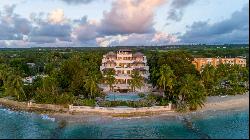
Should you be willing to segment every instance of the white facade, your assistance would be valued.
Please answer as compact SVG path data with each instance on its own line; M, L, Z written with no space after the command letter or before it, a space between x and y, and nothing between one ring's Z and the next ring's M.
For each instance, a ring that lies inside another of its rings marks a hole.
M147 92L149 89L149 85L145 83L149 77L149 66L147 66L147 61L146 57L142 53L138 53L132 54L132 51L128 49L121 49L116 52L118 53L110 52L105 55L103 55L102 64L100 67L100 72L101 70L102 74L105 69L114 69L116 74L115 76L116 82L113 86L115 91L120 90L128 90L128 92L130 88L129 85L129 80L131 79L131 75L133 70L139 70L140 73L143 78L144 76L145 81L144 86L140 89L136 89L136 91ZM106 85L100 85L102 86L100 87L104 89L104 91L108 91L109 87Z

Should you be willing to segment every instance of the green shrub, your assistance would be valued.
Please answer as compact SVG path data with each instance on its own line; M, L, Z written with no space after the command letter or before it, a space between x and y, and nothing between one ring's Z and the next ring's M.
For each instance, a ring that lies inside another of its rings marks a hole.
M73 105L80 106L90 106L94 107L95 105L95 100L93 99L76 99L75 101L74 99Z
M145 95L144 93L138 93L138 96L142 98L146 96Z
M8 96L3 93L5 92L0 91L0 98L2 98L6 96Z
M162 98L159 103L160 106L167 106L169 103L169 101Z
M72 103L74 99L74 95L70 93L64 93L58 96L57 95L55 100L56 102L54 103L59 104L71 104Z
M154 100L159 101L162 97L158 95L156 95L152 93L148 94L146 99L150 100Z
M34 98L35 102L38 103L53 104L55 104L55 96L52 96L50 93L46 92L42 92L39 90L38 90L35 95Z

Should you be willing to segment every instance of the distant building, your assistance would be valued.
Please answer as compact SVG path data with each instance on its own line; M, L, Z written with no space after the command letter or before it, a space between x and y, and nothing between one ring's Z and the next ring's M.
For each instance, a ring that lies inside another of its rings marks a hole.
M197 70L200 71L205 65L209 64L215 66L215 67L220 64L230 64L232 65L237 64L243 67L246 67L246 59L237 57L235 58L194 58L194 61L192 61L192 64L194 64Z
M132 51L129 49L121 49L116 52L118 53L110 52L105 55L103 55L102 64L100 67L100 71L104 74L104 71L110 69L114 69L116 74L115 77L116 81L114 85L113 84L114 90L115 91L119 91L123 92L130 91L129 81L133 78L131 78L132 71L137 70L139 71L141 75L144 79L144 86L140 89L136 89L136 91L143 92L145 92L149 90L149 84L146 84L149 77L149 66L147 66L147 61L146 56L139 52L132 54ZM107 86L102 85L102 87L105 91L109 91L109 87Z
M34 83L32 82L37 78L34 76L29 76L24 78L23 77L23 81L25 85L30 84Z
M28 66L33 67L35 66L35 63L26 63Z
M48 77L48 75L44 75L40 74L42 75L30 76L26 77L21 80L24 82L24 85L32 84L33 83L36 78L37 80L37 77L42 77L43 78Z

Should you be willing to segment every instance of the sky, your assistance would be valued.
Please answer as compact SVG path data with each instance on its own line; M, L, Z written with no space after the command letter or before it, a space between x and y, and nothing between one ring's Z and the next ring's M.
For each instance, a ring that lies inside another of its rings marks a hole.
M0 0L0 48L7 48L51 47L105 47L109 46L154 45L201 44L227 44L232 43L237 44L241 43L248 44L249 40L249 0Z

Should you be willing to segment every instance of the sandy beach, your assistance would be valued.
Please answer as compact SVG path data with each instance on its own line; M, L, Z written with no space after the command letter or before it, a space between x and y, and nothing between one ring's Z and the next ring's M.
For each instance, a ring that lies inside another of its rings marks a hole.
M54 111L47 111L46 114L47 114L51 117L56 118L56 120L65 120L68 122L75 122L96 121L97 119L104 120L115 117L120 118L142 117L157 116L164 116L173 117L177 115L184 114L173 111L162 112L145 112L125 114L117 114L97 113L84 112L78 113ZM234 95L222 96L213 96L207 97L207 98L203 107L194 112L202 112L212 110L225 110L237 108L249 108L249 92L245 93L247 94L242 95L238 95L232 96ZM20 103L19 105L15 101L14 107L17 111L20 106L21 111L22 110L26 110L24 108L24 103ZM11 108L11 103L14 101L11 101L7 103L0 100L0 104L5 105L6 105ZM36 108L35 110L31 110L36 112ZM38 112L36 113L40 113L42 112ZM189 113L191 112L186 112Z
M148 113L128 114L115 115L113 114L104 114L98 113L100 114L92 113L77 113L73 114L69 113L51 113L50 116L55 118L59 120L66 120L69 122L86 122L98 120L106 120L109 118L131 118L152 117L163 117L161 116L172 118L170 117L174 117L178 115L183 115L191 113L191 112L184 113L172 112L150 112L152 113ZM211 110L213 111L234 109L239 108L249 108L249 92L247 92L247 93L243 95L227 96L215 96L207 97L206 101L203 107L193 112L205 112Z
M198 111L200 110L204 111L209 110L221 110L237 108L249 108L249 92L248 92L243 95L238 95L232 96L234 95L222 96L213 96L207 97L205 104L203 108L198 110Z

